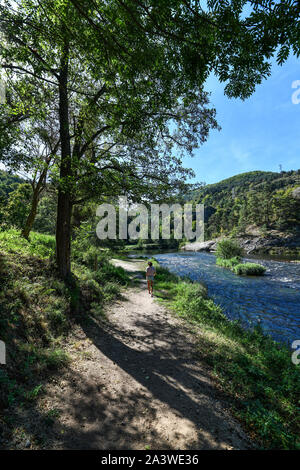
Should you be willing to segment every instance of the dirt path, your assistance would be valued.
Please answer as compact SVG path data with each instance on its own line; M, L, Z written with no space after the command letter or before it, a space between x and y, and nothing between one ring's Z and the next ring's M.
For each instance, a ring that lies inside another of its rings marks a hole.
M51 409L59 415L47 436L48 448L79 449L217 449L248 449L251 444L239 426L226 409L226 402L215 387L207 368L194 359L194 348L195 338L189 331L188 325L168 312L165 307L149 296L144 282L141 278L140 285L124 292L124 298L112 305L107 313L108 321L89 323L85 326L78 327L68 345L71 354L76 358L67 374L48 385L47 396L40 405L44 412ZM140 262L114 261L129 271L132 276L139 277Z

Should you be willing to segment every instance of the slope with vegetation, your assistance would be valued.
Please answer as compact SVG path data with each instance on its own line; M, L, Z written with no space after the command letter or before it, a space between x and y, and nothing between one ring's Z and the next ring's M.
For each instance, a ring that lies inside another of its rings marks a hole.
M247 251L272 250L276 253L276 247L289 247L296 252L300 245L300 200L299 196L300 178L300 170L278 173L257 171L240 174L224 180L218 183L205 186L198 191L194 193L193 201L205 204L205 235L207 240L225 235L242 237L248 239ZM252 243L251 238L258 238Z
M104 304L119 296L121 286L127 285L128 277L122 268L115 267L109 263L107 252L97 252L97 258L95 262L95 249L81 243L74 246L72 263L74 275L71 283L67 285L61 280L54 263L55 251L55 240L53 236L33 232L29 241L22 238L14 228L0 232L0 339L6 343L7 365L0 368L0 433L4 442L0 442L0 448L16 437L17 428L14 416L20 413L22 409L26 410L43 391L44 384L55 374L64 373L64 367L68 366L69 358L64 348L65 339L77 321L88 321L90 317L102 315ZM45 414L45 426L49 417Z

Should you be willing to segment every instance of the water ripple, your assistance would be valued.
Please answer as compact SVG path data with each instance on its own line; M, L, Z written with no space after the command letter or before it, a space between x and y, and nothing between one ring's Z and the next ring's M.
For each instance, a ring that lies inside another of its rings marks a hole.
M259 277L251 277L237 276L230 271L215 265L215 256L209 253L199 253L165 253L154 255L157 260L171 271L181 276L187 276L192 280L205 282L208 288L208 294L222 307L225 314L231 319L240 319L243 325L247 327L257 323L276 340L291 344L293 340L300 339L300 264L268 260L257 260L245 259L245 261L254 261L264 265L267 269L265 276Z

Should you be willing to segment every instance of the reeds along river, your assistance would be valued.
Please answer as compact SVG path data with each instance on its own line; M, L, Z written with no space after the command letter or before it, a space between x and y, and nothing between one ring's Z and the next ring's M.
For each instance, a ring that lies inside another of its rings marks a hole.
M168 253L156 254L155 257L162 266L166 267L172 272L182 276L186 276L195 281L203 281L207 286L209 295L215 302L221 306L225 314L231 319L240 319L244 327L249 327L259 322L265 332L269 333L276 341L285 342L290 346L294 340L300 340L300 264L279 261L256 259L254 261L263 265L267 268L266 274L260 277L238 276L226 269L216 266L214 254L201 252L199 253ZM244 260L251 261L248 258Z

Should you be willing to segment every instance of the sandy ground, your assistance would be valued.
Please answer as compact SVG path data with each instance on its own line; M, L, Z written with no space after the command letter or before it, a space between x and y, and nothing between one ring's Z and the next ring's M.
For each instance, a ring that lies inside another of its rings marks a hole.
M124 292L123 298L109 307L106 321L88 323L84 326L78 326L68 344L69 352L75 359L66 373L54 379L47 387L46 393L40 403L40 412L44 414L49 411L55 415L54 423L42 438L47 440L46 447L56 449L156 449L250 449L252 445L240 426L230 415L225 397L217 390L207 368L195 358L195 337L187 324L173 315L162 305L148 294L145 281L140 278L140 283ZM139 279L141 266L138 261L124 261L114 260L115 264L121 265Z

